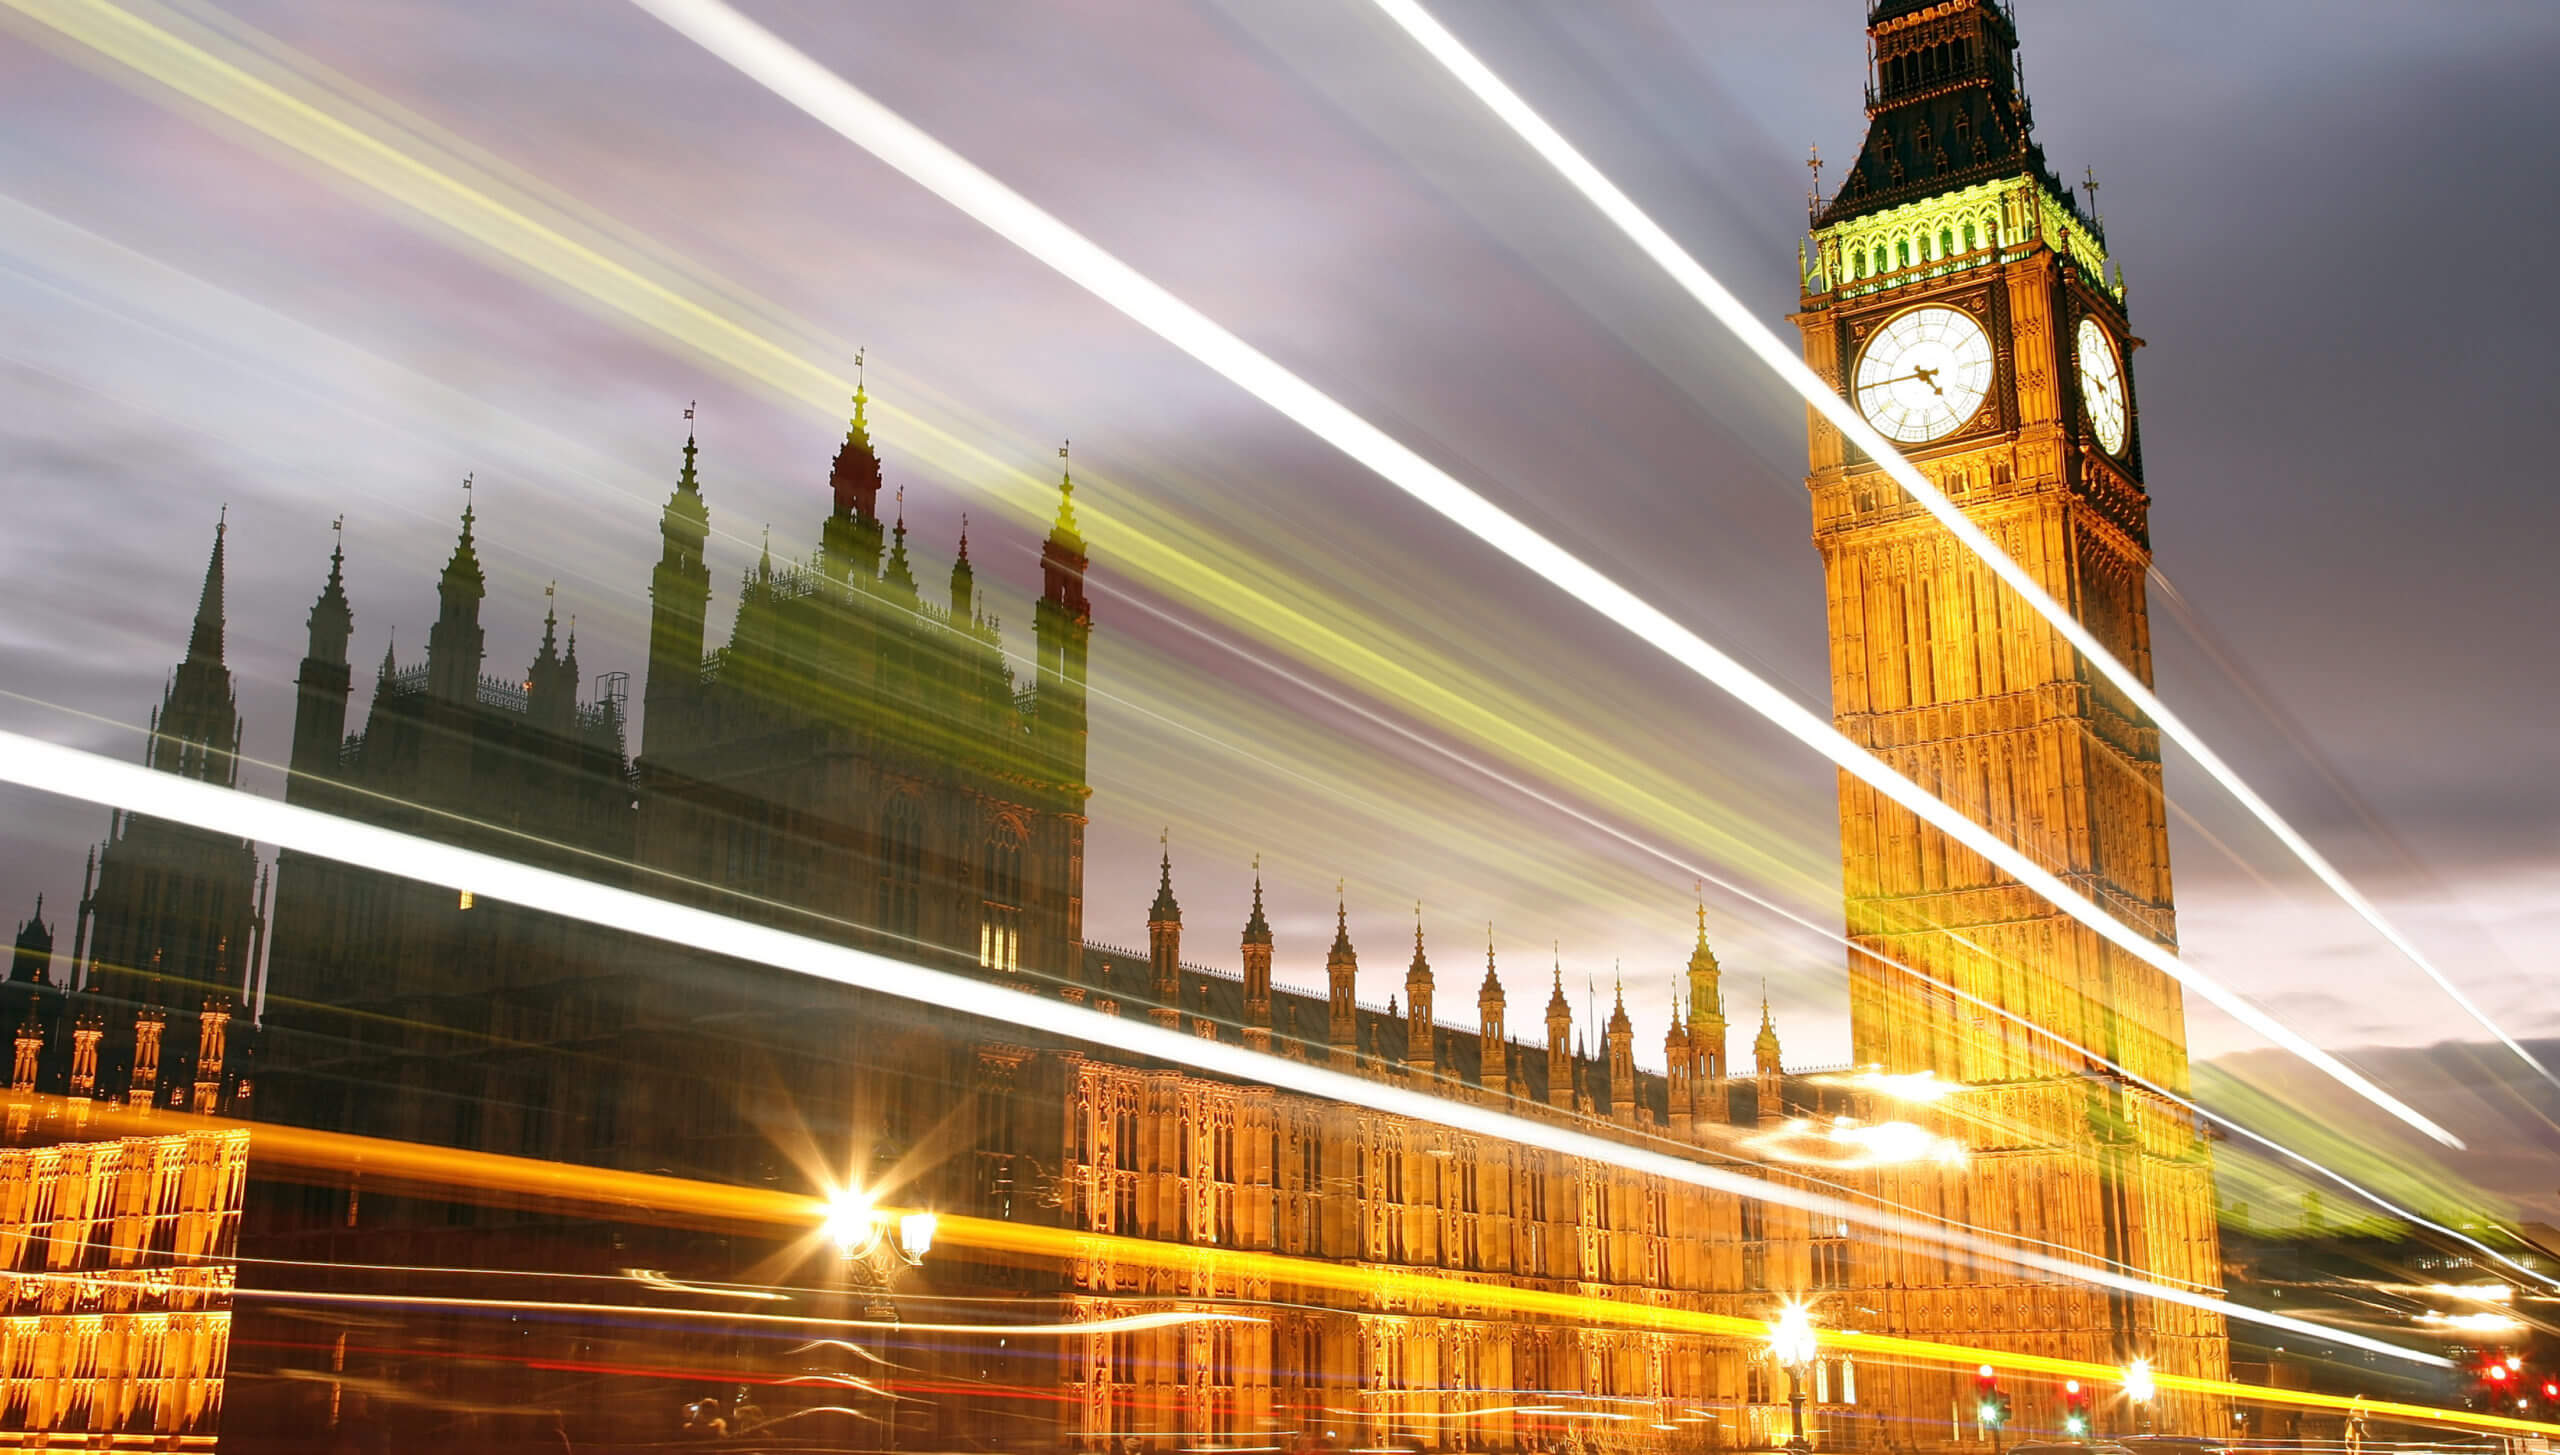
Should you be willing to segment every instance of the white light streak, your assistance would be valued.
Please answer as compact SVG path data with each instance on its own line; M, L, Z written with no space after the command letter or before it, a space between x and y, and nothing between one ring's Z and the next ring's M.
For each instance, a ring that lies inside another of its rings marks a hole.
M974 218L1464 529L1718 686L1782 729L1967 846L2092 930L2400 1120L2447 1146L2462 1147L2460 1139L2208 975L2186 968L2165 949L2120 922L2018 850L1858 746L1824 720L1720 650L1241 340L793 47L717 0L631 0L716 56Z
M2443 1357L1971 1235L1865 1205L1415 1089L1298 1062L1034 993L1013 983L978 980L636 893L0 730L0 780L73 799L137 812L439 886L469 883L491 899L721 956L748 961L948 1011L1472 1134L1498 1138L1731 1196L1775 1203L1902 1237L1955 1246L2020 1268L2162 1300L2427 1365L2450 1367ZM791 1322L777 1315L723 1314L733 1320Z
M2159 698L2134 670L2117 658L1915 467L1841 395L1831 388L1784 342L1416 0L1372 0L1391 19L1756 356L1874 461L2099 670L2394 948L2431 978L2459 1007L2547 1081L2560 1088L2560 1079L2498 1025Z

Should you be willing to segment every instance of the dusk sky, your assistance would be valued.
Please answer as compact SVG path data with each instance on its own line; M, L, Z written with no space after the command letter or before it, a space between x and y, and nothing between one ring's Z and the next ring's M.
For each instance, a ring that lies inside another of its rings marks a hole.
M1015 650L1025 650L1058 441L1071 437L1096 567L1090 937L1140 944L1160 831L1169 831L1193 960L1231 966L1255 853L1264 855L1284 979L1317 984L1340 877L1373 999L1400 985L1419 899L1448 1014L1464 1016L1489 920L1516 1008L1559 960L1577 1007L1622 964L1644 1059L1658 1061L1672 968L1687 956L1693 869L1732 886L1707 889L1737 1023L1766 984L1793 1064L1846 1058L1833 775L1810 754L631 6L600 0L128 3L188 45L156 80L0 4L0 564L0 723L126 755L185 637L217 511L230 510L230 647L253 760L284 757L303 620L343 513L358 665L420 658L467 471L475 474L492 672L531 657L550 580L591 672L641 675L655 524L697 399L719 637L768 524L777 556L813 551L844 405L821 388L867 348L878 441L929 582L939 582L961 522ZM2039 140L2068 179L2092 167L2137 334L2160 690L2513 1033L2560 1034L2560 758L2556 487L2536 432L2553 390L2557 9L2547 3L2035 3L2019 18ZM1819 568L1807 535L1802 406L1364 2L756 4L748 12L1134 266L1817 707L1828 703ZM1845 157L1861 139L1862 7L1854 2L1440 5L1459 33L1769 322L1788 333L1811 147ZM2332 1047L2416 1046L2483 1035L2183 761L2169 764L2184 955ZM0 899L13 927L40 891L60 928L103 812L15 793L0 798ZM169 83L247 72L384 144L336 167ZM505 244L470 196L576 243L583 283ZM709 317L799 362L777 372L714 345ZM2202 1056L2258 1044L2208 1011L2192 1013ZM1182 572L1140 558L1138 535L1181 543Z

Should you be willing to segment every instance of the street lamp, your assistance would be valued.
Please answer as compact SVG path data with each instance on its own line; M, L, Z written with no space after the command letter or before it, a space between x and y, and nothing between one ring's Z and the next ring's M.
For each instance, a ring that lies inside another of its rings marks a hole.
M830 1190L819 1235L836 1247L849 1296L861 1299L864 1315L886 1331L898 1321L892 1295L894 1283L901 1270L922 1265L933 1243L939 1223L935 1214L918 1210L900 1214L881 1208L867 1190L850 1186ZM901 1410L891 1395L881 1423L885 1448L897 1448Z
M2137 1357L2128 1364L2124 1372L2123 1385L2126 1396L2135 1405L2140 1430L2148 1434L2150 1426L2150 1405L2158 1390L2151 1363L2146 1357Z
M1805 1433L1803 1377L1819 1353L1818 1337L1812 1323L1808 1306L1797 1299L1782 1303L1778 1318L1769 1323L1769 1347L1772 1357L1786 1369L1789 1379L1789 1401L1791 1413L1791 1437L1785 1448L1797 1452L1808 1452L1813 1448Z

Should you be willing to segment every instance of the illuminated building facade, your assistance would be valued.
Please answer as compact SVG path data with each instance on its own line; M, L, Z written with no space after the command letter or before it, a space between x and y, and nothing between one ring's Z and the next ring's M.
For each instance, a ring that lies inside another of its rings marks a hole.
M2149 677L2147 497L2127 362L2137 345L2098 217L2052 174L2032 137L2010 13L1997 0L1887 0L1871 10L1870 130L1842 185L1816 212L1799 315L1807 361L2119 658ZM2177 1285L2218 1291L2221 1272L2209 1157L2197 1124L2177 1106L2100 1067L2099 1057L2171 1092L2189 1085L2179 987L1845 774L1840 797L1856 1061L1968 1088L1936 1104L1935 1117L1978 1150L1961 1177L1896 1173L1884 1195L2017 1239ZM2157 729L1836 430L1811 416L1809 485L1829 607L1835 720L1841 731L2165 946L2176 941ZM1938 1248L1862 1243L1858 1295L1894 1331L2118 1364L2145 1356L2163 1371L2221 1377L2229 1357L2221 1318L2180 1306L1978 1269ZM1895 1374L1890 1398L1912 1410L1970 1405L1958 1375L1909 1370ZM2200 1401L2168 1398L2161 1427L2211 1429ZM2029 1423L2052 1425L2049 1391L2020 1406Z

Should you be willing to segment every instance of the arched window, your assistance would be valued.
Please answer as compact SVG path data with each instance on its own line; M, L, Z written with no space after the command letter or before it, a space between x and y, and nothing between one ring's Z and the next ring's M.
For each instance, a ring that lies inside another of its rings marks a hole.
M1967 253L1977 250L1979 244L1975 224L1969 222L1964 225L1963 240L1964 249Z
M884 811L880 837L881 877L877 927L889 934L912 939L919 930L924 842L924 827L921 806L913 794L901 794L891 799Z
M1897 241L1896 248L1898 259L1898 266L1907 268L1912 265L1912 243L1908 238Z
M1869 277L1868 256L1864 248L1853 250L1851 257L1851 277Z
M1951 229L1941 229L1938 235L1938 254L1941 258L1953 255L1955 250L1954 243L1954 235Z
M1001 820L991 826L983 851L980 879L982 906L979 965L983 969L1011 972L1020 969L1020 943L1024 904L1024 837L1017 825Z

